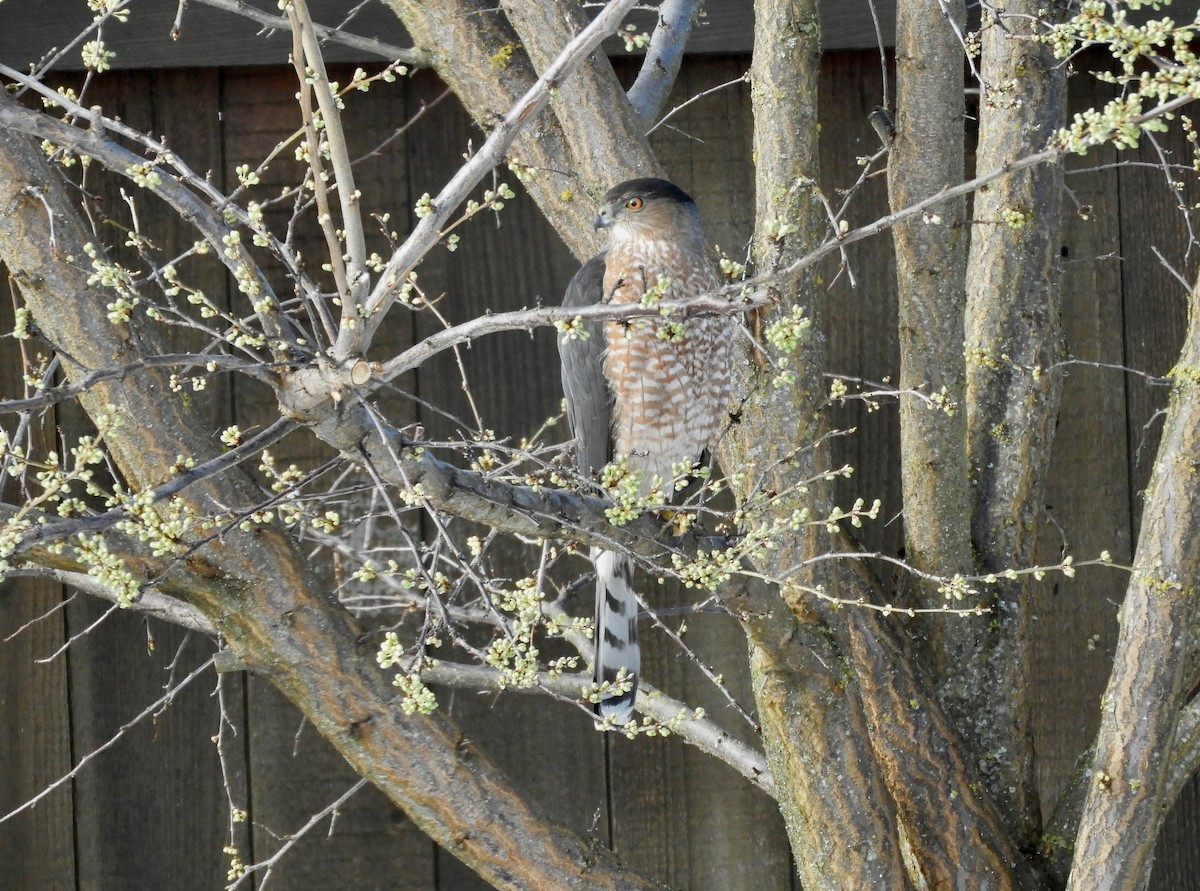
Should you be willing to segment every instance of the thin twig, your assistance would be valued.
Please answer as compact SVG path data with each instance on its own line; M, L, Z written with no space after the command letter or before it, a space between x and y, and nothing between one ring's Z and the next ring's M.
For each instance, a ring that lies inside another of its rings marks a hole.
M176 695L193 681L213 666L215 660L211 657L127 723L121 726L111 738L97 748L82 756L75 766L57 780L44 787L39 793L0 818L0 824L4 823L37 804L61 786L74 779L84 767L123 738L126 733L142 721L152 716L162 707L172 702Z
M319 147L327 147L341 212L341 235L345 247L340 245L326 206L321 215L321 225L330 229L330 261L336 274L341 271L340 291L344 300L342 311L342 327L353 326L358 318L360 301L368 289L369 281L366 270L367 252L365 235L351 157L342 126L342 117L327 74L323 56L315 35L306 0L291 0L287 12L296 29L295 42L302 52L293 62L297 65L304 64L299 72L303 95L314 92L320 109L324 140L317 139L314 133L310 138L310 164L313 170L315 194L320 198L325 192ZM310 113L302 101L306 116ZM306 128L312 123L306 118Z
M272 877L272 869L291 849L297 843L329 815L335 815L356 794L369 784L368 779L359 779L339 797L318 812L314 813L300 829L287 836L283 844L268 858L247 868L232 885L229 885L227 891L238 888L256 872L266 870L257 888L265 890Z

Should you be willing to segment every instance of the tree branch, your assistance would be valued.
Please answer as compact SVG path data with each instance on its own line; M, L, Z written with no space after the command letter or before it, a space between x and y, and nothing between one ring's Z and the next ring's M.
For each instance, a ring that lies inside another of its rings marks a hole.
M101 115L98 110L87 110L51 91L47 92L59 105L92 121L95 128L85 131L64 122L19 106L6 94L0 97L0 125L18 132L48 140L57 145L96 159L108 169L133 181L142 183L161 198L202 235L244 290L254 289L263 300L257 316L277 349L288 325L276 311L278 307L271 285L238 236L214 208L204 203L188 186L201 184L201 192L222 208L232 208L227 199L193 172L164 145L158 144ZM148 147L160 152L158 159L148 165L146 159L105 137L103 132L111 123L126 135L148 143ZM146 168L156 171L159 161L169 159L169 165L179 171L181 178L158 175L148 178ZM27 78L0 64L0 73L25 83ZM244 212L233 211L249 224ZM295 267L296 274L304 281L303 273ZM287 252L276 251L281 258Z
M314 23L312 27L314 34L323 41L337 43L364 52L372 54L389 61L398 61L413 67L429 67L429 55L419 48L402 48L374 39L353 34L339 28L334 28ZM272 15L241 0L191 0L211 7L242 16L268 28L290 31L293 27L288 17Z
M298 66L303 110L310 135L309 161L313 175L313 188L319 203L327 203L328 194L323 173L323 146L327 149L340 206L342 225L339 234L326 208L320 215L320 224L325 231L329 248L329 259L338 280L342 301L341 328L353 327L357 322L362 300L370 284L366 268L367 248L352 162L342 126L341 114L328 77L323 58L305 0L292 0L287 9L289 20L293 22L295 41L301 53L293 52L293 64ZM315 91L321 119L323 139L319 139L306 98Z
M696 716L687 705L642 681L637 711L669 727L671 732L699 750L726 763L768 795L775 796L775 784L762 754L731 736L710 719ZM515 687L503 684L500 672L492 667L440 661L420 669L421 679L428 684L525 694L550 692L566 698L579 699L581 692L592 686L592 676L539 673L534 687ZM120 602L116 590L85 571L82 563L65 555L48 553L40 544L30 543L13 554L41 565L9 571L8 577L33 576L50 579L111 603ZM214 638L220 636L216 625L200 610L178 597L147 586L129 609ZM168 561L154 558L133 542L119 539L109 542L109 551L137 564L143 574L165 579L170 573ZM219 670L251 670L247 663L220 664ZM585 639L571 642L584 650L590 650L590 643ZM0 505L0 516L13 514ZM39 542L49 537L39 535Z
M1146 492L1133 575L1119 615L1121 626L1102 714L1087 796L1075 849L1068 891L1099 888L1128 891L1144 888L1151 869L1155 840L1174 787L1170 777L1171 755L1187 678L1187 654L1181 644L1197 616L1196 578L1200 575L1200 507L1195 500L1195 467L1200 465L1200 388L1195 371L1200 365L1200 282L1190 296L1189 325L1180 360L1172 374L1175 379L1154 470Z
M1052 444L1061 402L1061 374L1028 372L1052 367L1064 351L1058 274L1063 164L1047 164L1002 179L975 194L966 283L966 415L973 509L972 537L983 572L1034 563ZM984 781L1022 848L1033 846L1040 830L1040 812L1034 772L1033 732L1029 690L1029 616L1034 580L1027 577L996 584L996 607L989 622L960 623L946 630L943 692L975 752L1006 751L1006 758L982 760ZM980 132L976 163L983 169L994 169L1045 147L1065 119L1066 72L1046 46L1029 38L1044 27L1039 18L1046 5L1035 0L1014 0L982 34ZM1037 225L1021 224L1014 212L1037 220ZM986 721L963 721L967 714L988 716Z
M672 733L699 750L726 763L768 795L775 796L775 785L763 755L734 738L709 719L696 717L687 705L646 683L643 678L639 683L637 711L669 727ZM478 690L506 690L512 693L536 693L549 691L565 697L578 698L581 690L592 687L592 674L551 676L544 672L538 674L536 687L501 687L499 671L483 666L439 661L436 665L421 669L422 680L428 683Z
M1165 809L1169 810L1175 803L1200 766L1200 699L1193 698L1180 712L1176 726L1174 741L1171 748L1170 759L1164 794Z
M930 15L928 5L918 0L902 0L897 7L897 97L896 136L890 147L887 168L890 206L894 212L941 193L948 197L937 204L936 217L898 219L891 230L896 251L901 363L899 389L942 393L949 404L960 407L965 401L965 368L961 345L963 338L963 295L967 249L966 202L950 191L963 182L963 51L957 35L965 19L964 0L953 0L943 5L943 15ZM965 411L931 411L919 400L901 396L900 413L905 544L907 556L919 569L942 574L969 573L972 567ZM933 602L943 598L936 590L923 590L922 597ZM937 665L938 674L948 673L949 665Z
M156 368L181 368L212 365L245 373L262 380L266 378L262 364L233 356L210 353L187 353L145 357L120 367L111 367L94 370L74 381L56 386L39 389L35 396L0 400L0 413L18 413L47 408L75 398L102 382L123 380L128 376L145 369Z
M798 256L820 240L822 227L805 184L818 180L816 85L819 68L819 22L816 2L761 0L755 4L756 42L752 71L755 131L756 197L754 256L772 301L756 324L760 326L789 315L794 304L802 307L813 325L801 348L786 353L796 380L791 385L772 387L769 371L785 354L771 343L764 344L765 359L737 363L735 391L741 399L741 421L722 440L718 457L723 467L738 469L734 490L750 528L804 509L819 517L832 506L831 485L823 473L830 465L824 417L816 410L824 391L823 319L811 272L798 264ZM869 727L859 684L847 685L839 667L848 664L838 632L844 621L822 602L802 592L830 581L828 563L811 567L792 585L729 604L748 634L752 680L766 754L776 780L779 801L800 878L806 889L909 888L896 833L896 812L869 741ZM802 565L825 545L818 530L804 527L755 560L763 575L782 578L786 567ZM823 781L819 763L838 763L840 778L835 785ZM780 240L770 231L776 221L786 221L797 233ZM761 510L748 510L760 491L780 493Z
M628 98L644 128L649 129L654 123L664 106L678 75L689 35L703 7L704 0L663 0L658 7L658 20L641 68L634 83L628 92Z
M183 601L153 589L144 589L140 598L129 608L134 611L186 629L214 638L218 636L215 626L199 609ZM26 576L48 579L111 603L119 603L117 592L111 587L93 576L75 570L46 567L20 569L8 572L6 578L14 578Z

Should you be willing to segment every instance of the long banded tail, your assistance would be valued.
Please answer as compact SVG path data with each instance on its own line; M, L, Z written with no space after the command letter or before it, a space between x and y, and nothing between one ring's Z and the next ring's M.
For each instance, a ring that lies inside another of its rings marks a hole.
M596 714L603 719L612 716L621 726L632 719L640 666L640 651L637 628L638 604L633 585L634 564L631 558L619 553L593 549L592 554L597 579L596 602L594 679L597 684L616 684L623 668L622 688L628 684L628 690L604 697L596 706Z

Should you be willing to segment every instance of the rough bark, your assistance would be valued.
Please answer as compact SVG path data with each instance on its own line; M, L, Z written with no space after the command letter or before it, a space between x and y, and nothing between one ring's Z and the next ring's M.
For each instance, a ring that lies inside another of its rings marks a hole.
M577 76L570 78L560 86L552 106L568 149L571 167L585 182L585 192L596 198L616 182L587 182L587 178L600 175L607 170L635 171L638 176L661 175L661 170L644 134L647 127L638 118L628 100L605 53L598 50L581 66ZM555 2L547 3L530 3L519 0L502 0L501 5L535 71L542 71L557 55L568 38L587 24L589 17L581 4ZM613 131L603 139L594 138L597 121ZM598 186L601 192L590 191Z
M998 180L976 193L967 276L966 343L968 449L974 505L972 532L977 557L985 573L1036 563L1037 521L1043 512L1045 483L1061 396L1061 375L1050 370L1062 354L1058 266L1063 165L1051 162ZM997 584L988 622L958 622L945 642L953 648L943 654L942 696L980 758L985 781L1019 844L1028 848L1037 840L1040 820L1034 773L1028 676L1030 578ZM1042 6L1034 0L1012 2L982 34L980 124L976 169L991 170L1043 149L1065 116L1066 72L1045 46L1027 40ZM969 721L967 716L987 714L986 721Z
M1133 575L1119 616L1120 633L1114 657L1114 667L1102 704L1103 710L1068 890L1136 891L1145 887L1150 875L1156 838L1174 784L1170 781L1171 751L1188 678L1185 641L1197 613L1196 577L1200 572L1200 507L1197 503L1196 471L1200 458L1200 284L1193 287L1189 307L1189 325L1181 357L1171 374L1174 383L1152 477L1147 488Z
M968 299L974 298L976 330L990 331L999 325L996 316L1018 325L1027 304L1046 299L1036 288L1050 272L1049 231L996 264L995 259L1010 247L999 227L974 227L984 243L972 246L973 273L968 294L966 201L957 198L932 208L933 216L901 222L892 230L897 254L900 314L901 388L944 398L949 410L932 409L914 396L902 396L900 412L906 555L916 568L946 576L974 571L971 530L972 502L978 491L969 475L968 452L971 397L963 351ZM1031 845L1039 826L1033 782L1031 732L1024 680L1027 676L1021 613L1011 600L1000 599L986 618L935 618L925 623L929 656L939 696L979 766L987 787L1020 845ZM893 211L959 183L964 175L963 4L943 4L944 16L935 18L923 4L900 3L897 26L897 132L888 161L889 193ZM982 115L978 169L986 171L1045 146L1058 117L1053 114L1030 133L1017 133L1018 116L989 107ZM984 51L985 81L1015 76L1019 50L992 27ZM990 184L978 193L984 202L1003 201L1012 189L1046 189L1043 174L1025 172L1016 187L1011 176ZM1033 118L1042 115L1048 75L1044 65L1018 88L1029 104L1018 111ZM1008 406L1001 391L973 395L982 406L975 423ZM919 586L919 599L933 607L946 598L932 586ZM1005 551L1002 538L985 546L986 561ZM1039 199L1052 202L1042 213L1057 219L1057 195Z
M443 717L405 716L350 615L329 601L304 557L281 530L262 525L249 533L232 532L190 557L163 583L165 592L186 598L210 618L238 658L278 686L362 776L367 776L428 834L498 888L651 888L657 885L627 870L611 855L560 826L545 821L495 767ZM68 356L67 377L136 360L158 347L136 321L117 327L106 320L108 295L88 285L82 245L87 239L67 192L37 146L25 136L10 132L0 134L0 253L42 333ZM80 399L90 412L114 403L130 422L109 434L106 443L127 482L138 488L160 482L178 454L211 457L213 442L196 432L205 428L181 399L172 399L163 374L150 370L117 382L101 382ZM215 503L234 509L256 505L262 494L237 470L201 482L184 495L203 514Z
M861 686L872 741L886 785L894 801L902 830L912 850L910 870L918 871L926 888L1035 889L1039 882L990 797L982 790L977 770L964 754L968 751L921 671L920 663L898 630L872 610L851 610L847 616L850 655ZM843 590L859 590L868 598L873 586L864 571L848 568L843 574Z

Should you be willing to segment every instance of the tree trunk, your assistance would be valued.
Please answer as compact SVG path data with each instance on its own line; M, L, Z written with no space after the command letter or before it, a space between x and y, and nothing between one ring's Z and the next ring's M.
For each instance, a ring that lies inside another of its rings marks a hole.
M917 569L946 576L969 572L972 565L969 532L970 509L966 447L965 369L962 355L965 267L969 234L964 198L943 201L926 215L901 222L893 228L897 268L899 306L902 480L907 558ZM960 183L963 178L963 51L959 37L965 21L964 0L943 4L950 17L939 15L921 0L901 0L897 8L897 131L888 156L889 199L894 212ZM939 619L931 627L935 653L948 655L952 645L937 638L954 633L952 624ZM945 597L931 586L920 595L925 605L939 605ZM943 677L951 670L950 659L939 657L938 674Z
M1141 891L1149 881L1156 838L1174 787L1169 780L1170 754L1189 677L1186 642L1197 617L1196 579L1200 573L1200 507L1197 503L1196 467L1200 467L1200 296L1200 282L1190 292L1188 331L1181 356L1171 374L1174 383L1154 469L1147 491L1133 573L1119 617L1120 629L1112 673L1102 704L1102 715L1068 891Z
M1061 373L1053 368L1062 355L1058 266L1063 165L1054 162L999 179L976 193L967 276L967 410L971 487L974 498L973 541L983 573L1035 564L1039 520L1043 515L1045 483L1061 398ZM985 782L1019 845L1030 849L1040 833L1039 803L1035 786L1029 690L1029 617L1033 579L1026 575L1020 580L999 582L986 621L963 622L955 629L953 658L947 661L941 693L980 758ZM1065 117L1066 72L1046 47L1028 39L1041 4L1033 0L1008 3L996 22L983 30L977 170L992 170L1044 148ZM967 721L967 715L987 714L987 721Z

